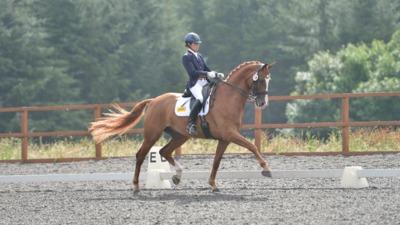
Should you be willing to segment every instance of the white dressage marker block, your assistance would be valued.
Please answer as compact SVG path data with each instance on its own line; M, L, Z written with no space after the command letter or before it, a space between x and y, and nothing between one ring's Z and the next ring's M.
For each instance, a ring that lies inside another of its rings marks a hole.
M168 180L162 180L160 177L160 173L163 172L170 172L170 166L168 162L159 154L159 149L160 151L161 147L152 147L149 154L148 161L147 175L146 182L146 189L167 189L171 188L171 182Z
M345 170L344 168L340 186L342 188L364 188L369 187L369 185L366 178L362 178L358 176L358 171L362 171L362 167L358 166L353 166L351 167L345 167Z

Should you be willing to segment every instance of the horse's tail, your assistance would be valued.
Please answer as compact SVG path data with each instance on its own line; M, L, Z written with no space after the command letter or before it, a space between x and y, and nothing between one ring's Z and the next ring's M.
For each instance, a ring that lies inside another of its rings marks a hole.
M135 105L133 109L129 112L125 110L119 106L115 104L113 106L116 111L110 110L110 112L105 114L108 117L103 117L96 121L90 124L89 131L92 135L96 143L98 143L111 136L114 135L126 133L128 131L137 124L144 115L144 111L146 107L153 99L147 99Z

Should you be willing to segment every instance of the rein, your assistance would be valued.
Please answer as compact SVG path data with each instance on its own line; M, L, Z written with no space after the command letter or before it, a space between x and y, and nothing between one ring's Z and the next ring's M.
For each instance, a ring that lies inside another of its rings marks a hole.
M240 93L243 97L251 99L252 96L250 92L249 94L248 92L241 89L227 82L222 80L219 78L217 79L221 82L218 83L223 83L227 85L233 89L234 90Z
M253 76L252 92L248 92L233 85L216 77L215 79L217 84L223 83L227 85L239 93L245 98L249 99L250 100L254 100L256 99L258 95L267 95L268 93L268 91L258 91L259 73L264 65L265 64L261 64L258 69L256 73ZM271 79L269 78L270 74L268 74L267 77L268 77L267 80ZM268 81L267 82L267 88L268 86Z

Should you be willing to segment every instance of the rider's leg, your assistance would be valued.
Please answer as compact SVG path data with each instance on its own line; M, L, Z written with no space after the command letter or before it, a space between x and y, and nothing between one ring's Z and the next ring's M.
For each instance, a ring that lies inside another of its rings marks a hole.
M197 130L196 123L198 115L201 109L202 104L200 100L196 100L191 109L191 111L188 120L187 132L190 134L195 135L197 135Z
M196 135L197 133L196 121L199 113L200 112L203 100L202 90L204 85L207 84L207 80L200 80L198 81L197 81L196 85L191 88L190 89L193 95L196 99L196 100L192 107L191 106L191 111L189 116L188 121L187 131L189 134Z

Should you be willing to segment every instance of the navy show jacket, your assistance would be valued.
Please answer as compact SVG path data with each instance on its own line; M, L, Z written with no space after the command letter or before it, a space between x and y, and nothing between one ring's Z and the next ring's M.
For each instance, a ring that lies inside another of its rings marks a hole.
M211 71L211 70L207 65L203 57L200 53L196 53L198 54L198 59L192 52L188 51L183 55L182 60L183 65L185 68L189 76L189 80L187 83L186 88L190 88L194 86L199 78L202 77L207 77L207 72Z

